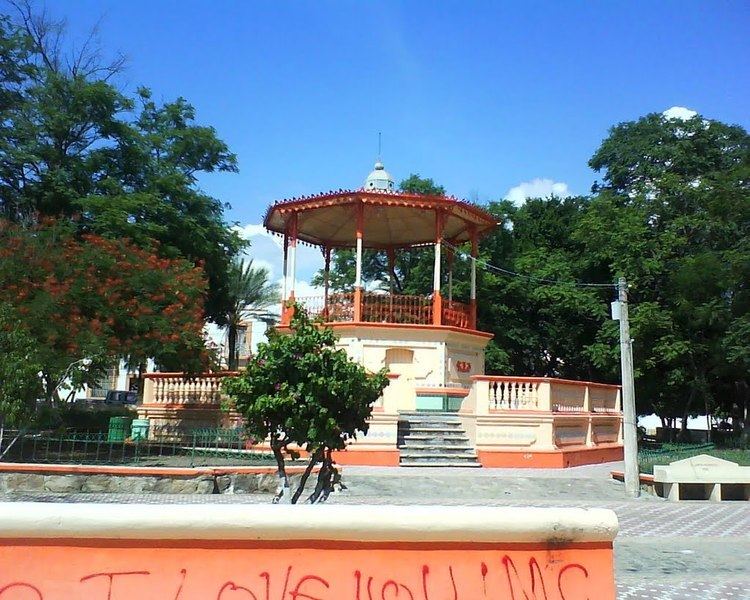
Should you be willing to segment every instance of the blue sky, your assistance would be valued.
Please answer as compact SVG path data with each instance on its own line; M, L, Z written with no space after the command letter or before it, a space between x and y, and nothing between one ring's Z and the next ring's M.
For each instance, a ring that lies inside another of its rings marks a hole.
M750 2L733 2L397 2L130 0L47 0L52 14L66 17L73 34L84 31L102 15L101 36L105 48L122 51L130 58L124 84L151 86L157 99L187 98L197 109L199 121L214 126L239 158L240 173L210 175L200 182L209 193L233 205L228 218L250 225L256 256L278 270L273 244L256 229L268 204L275 199L361 185L377 154L377 131L383 134L383 161L398 180L413 172L432 177L457 196L484 201L534 191L588 192L595 177L586 164L611 125L674 106L684 106L713 118L750 127ZM305 280L317 266L312 253L301 259L300 276Z

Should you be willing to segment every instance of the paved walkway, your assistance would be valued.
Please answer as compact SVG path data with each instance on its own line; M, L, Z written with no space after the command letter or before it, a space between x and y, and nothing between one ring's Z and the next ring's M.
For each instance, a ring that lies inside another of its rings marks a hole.
M636 500L625 498L623 484L610 480L609 471L618 468L617 463L562 470L414 469L347 467L343 479L350 489L332 496L331 503L353 504L438 504L461 505L605 507L615 511L620 521L620 532L615 543L616 578L619 600L750 600L750 502L691 502L671 503L647 494ZM262 503L270 501L270 495L163 495L63 494L38 493L34 494L15 494L5 499L59 502L190 503Z

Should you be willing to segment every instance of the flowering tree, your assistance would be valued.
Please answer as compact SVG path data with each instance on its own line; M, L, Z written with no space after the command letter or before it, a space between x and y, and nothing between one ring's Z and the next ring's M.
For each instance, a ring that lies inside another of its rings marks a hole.
M114 240L91 234L77 235L72 226L52 221L27 229L0 220L0 301L8 306L13 318L36 345L35 360L40 366L45 394L49 400L57 399L61 380L70 378L76 386L94 382L106 367L123 356L132 365L153 357L160 365L196 371L206 367L208 360L203 337L203 305L205 282L201 269L182 259L167 259L124 240Z
M244 415L249 431L261 439L269 439L277 463L280 485L275 499L297 504L316 465L321 464L314 491L305 499L309 503L324 501L340 477L332 457L332 451L345 449L347 442L356 438L359 432L366 433L373 403L379 398L388 382L385 371L369 374L362 365L350 359L344 350L335 348L337 339L332 330L310 320L303 308L296 304L289 331L270 330L268 343L259 345L257 353L238 377L228 378L223 384L233 406ZM309 461L297 489L292 492L285 468L285 455L299 456L289 445L309 452Z

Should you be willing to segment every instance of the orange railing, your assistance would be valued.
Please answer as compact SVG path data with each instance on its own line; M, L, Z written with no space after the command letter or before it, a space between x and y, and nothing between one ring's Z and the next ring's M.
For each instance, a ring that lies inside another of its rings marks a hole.
M392 323L422 325L430 325L434 324L432 299L428 296L409 296L404 294L370 293L361 294L362 301L361 320L367 323ZM329 323L354 322L356 295L352 292L329 294L327 302L324 296L309 296L296 299L313 318L320 317ZM467 329L471 328L471 308L466 304L446 299L443 303L442 325Z
M443 305L443 315L442 324L448 326L456 327L465 329L470 328L471 320L471 310L468 305L454 301L445 301Z
M314 296L297 298L297 302L304 307L312 318L322 317L326 322L344 322L353 321L354 317L354 293L333 293L328 296L327 302L325 296Z
M373 323L414 324L429 325L434 324L432 298L425 296L379 293L362 293L361 298L361 321ZM296 299L313 318L321 317L328 322L353 322L355 318L355 300L358 296L353 293L331 293L327 300L322 296L303 297ZM471 310L468 305L454 301L444 301L442 311L442 325L467 329L471 327Z
M430 298L421 296L389 294L365 293L363 299L362 320L366 322L398 323L415 324L432 324L432 303Z

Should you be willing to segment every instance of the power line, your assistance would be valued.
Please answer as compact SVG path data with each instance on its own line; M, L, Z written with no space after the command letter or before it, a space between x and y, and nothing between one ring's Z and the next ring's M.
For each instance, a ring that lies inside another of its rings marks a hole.
M575 287L600 288L606 288L613 289L617 288L617 284L613 283L595 283L555 280L520 273L494 265L483 259L475 258L464 252L448 242L443 241L444 244L449 247L456 253L463 257L471 260L475 260L477 264L489 271L498 273L506 276L519 277L533 282L551 285L567 285Z

